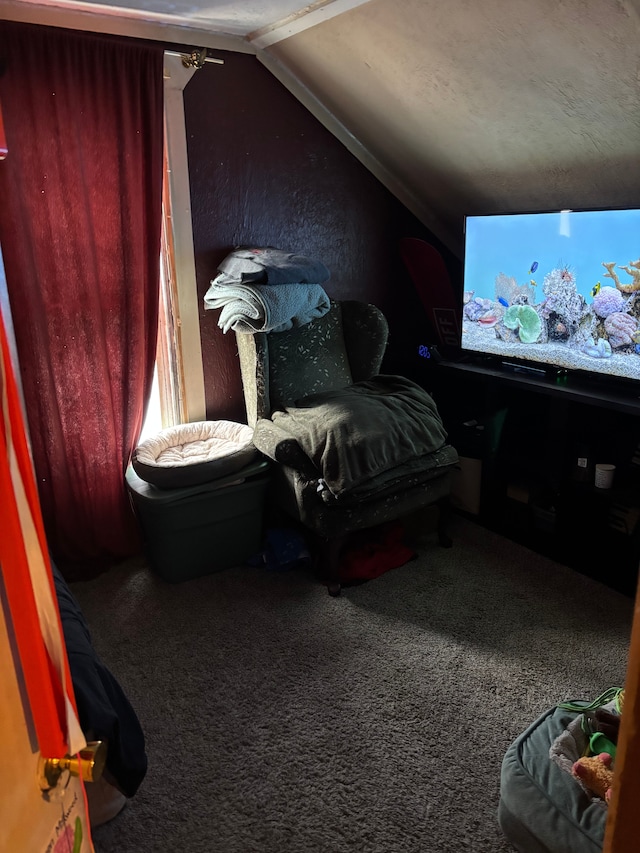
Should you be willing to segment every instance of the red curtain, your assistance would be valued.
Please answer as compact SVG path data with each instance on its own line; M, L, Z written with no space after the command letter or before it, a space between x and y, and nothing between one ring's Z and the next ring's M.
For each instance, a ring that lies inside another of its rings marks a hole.
M160 46L51 28L0 21L0 95L9 153L0 166L0 235L38 487L49 548L68 580L86 576L140 550L139 533L125 489L124 473L141 428L153 376L158 310L163 141L163 52Z

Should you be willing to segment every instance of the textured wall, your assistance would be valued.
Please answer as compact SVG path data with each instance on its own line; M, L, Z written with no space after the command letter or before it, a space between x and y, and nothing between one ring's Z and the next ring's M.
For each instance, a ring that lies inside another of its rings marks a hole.
M640 192L640 52L640 15L637 0L405 0L375 0L267 49L302 82L399 181L409 185L423 204L437 215L451 247L462 242L462 221L464 214L525 210L637 205Z
M218 311L204 311L203 298L220 262L236 245L268 245L305 254L322 261L332 272L325 288L331 297L364 299L380 306L389 316L391 332L390 356L401 351L408 327L421 320L421 307L397 260L397 236L425 232L376 179L252 56L226 53L224 66L209 65L197 72L185 90L185 102L196 268L208 418L244 420L245 414L234 333L222 334L217 325Z

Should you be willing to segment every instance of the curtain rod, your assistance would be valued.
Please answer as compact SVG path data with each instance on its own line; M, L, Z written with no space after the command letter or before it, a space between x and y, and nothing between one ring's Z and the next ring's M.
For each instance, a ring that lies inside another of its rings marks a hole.
M177 56L181 57L183 66L187 68L192 67L199 69L203 67L206 62L218 64L224 64L224 60L214 57L208 56L206 47L199 49L193 49L189 54L168 50L164 52L171 56Z

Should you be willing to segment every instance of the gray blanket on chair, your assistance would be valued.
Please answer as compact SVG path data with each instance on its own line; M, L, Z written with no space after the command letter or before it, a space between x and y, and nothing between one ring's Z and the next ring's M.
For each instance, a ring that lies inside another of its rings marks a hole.
M440 449L446 443L447 435L432 397L418 385L402 376L378 375L369 380L359 382L339 390L312 395L273 413L271 419L258 421L254 434L254 445L271 458L279 461L279 445L297 445L334 496L338 497L365 484L380 474Z
M231 329L236 333L281 332L305 324L324 315L330 308L329 298L321 285L331 276L325 265L304 256L286 252L271 247L238 249L229 254L218 267L219 272L204 297L205 309L222 308L217 324L225 334Z
M330 273L326 266L320 262L302 255L287 252L271 247L236 249L224 259L217 269L228 278L244 284L252 283L273 285L298 283L307 284L322 284L329 279Z
M329 297L320 285L298 283L273 285L243 284L228 280L223 273L213 280L204 298L205 309L222 308L217 324L225 334L231 329L237 333L280 332L305 324L326 314L330 308Z

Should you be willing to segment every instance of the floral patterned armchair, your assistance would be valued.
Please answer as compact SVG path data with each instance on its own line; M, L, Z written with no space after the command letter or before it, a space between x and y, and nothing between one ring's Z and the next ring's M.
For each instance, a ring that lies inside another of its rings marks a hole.
M404 377L379 374L389 334L386 319L377 307L357 301L332 302L327 314L302 326L278 333L236 333L248 421L254 428L254 444L276 463L272 477L273 499L287 513L315 535L321 570L332 595L340 593L340 551L349 533L392 521L433 503L439 507L438 538L444 547L452 544L445 530L452 473L459 459L455 450L449 443L434 401L422 388Z

